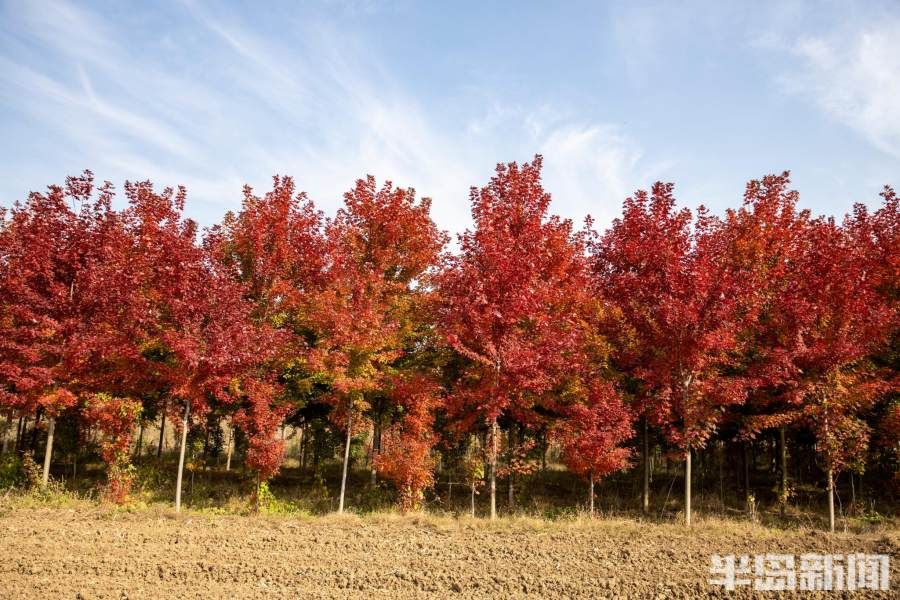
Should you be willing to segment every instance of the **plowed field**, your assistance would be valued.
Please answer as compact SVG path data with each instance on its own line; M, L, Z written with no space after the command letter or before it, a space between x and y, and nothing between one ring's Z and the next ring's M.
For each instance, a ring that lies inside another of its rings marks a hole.
M892 556L892 591L863 593L854 597L897 598L900 536L897 532L829 536L817 531L777 531L741 524L701 523L689 534L677 525L611 520L575 523L506 522L493 527L477 522L390 517L293 519L278 517L207 516L187 515L176 518L163 512L119 513L110 511L16 508L0 517L0 598L335 598L412 597L698 598L723 596L724 592L707 584L710 554L886 552ZM842 597L839 593L803 592L797 598ZM729 597L750 597L751 590L744 588Z

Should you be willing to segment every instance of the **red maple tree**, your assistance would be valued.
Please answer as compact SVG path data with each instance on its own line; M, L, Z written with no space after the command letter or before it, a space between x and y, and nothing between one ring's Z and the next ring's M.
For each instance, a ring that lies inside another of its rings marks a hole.
M594 487L596 482L605 476L630 466L632 451L619 445L633 436L633 415L611 383L603 381L596 381L591 384L585 401L567 407L564 417L557 426L557 434L562 447L565 464L572 472L587 479L589 483L589 513L594 516Z
M82 176L68 178L64 186L49 186L47 193L32 192L25 203L14 206L0 236L0 308L0 339L0 374L3 384L0 402L15 412L45 414L48 421L43 480L48 480L56 416L98 392L129 392L138 375L128 365L137 355L136 338L141 315L135 296L135 274L130 268L134 248L121 215L112 210L113 187L107 182L96 191L92 174L87 170Z
M450 396L451 410L466 431L480 421L489 424L491 441L489 450L491 519L496 517L496 485L499 436L498 419L505 414L526 421L534 406L560 382L561 374L582 352L580 302L587 285L584 237L573 232L572 222L549 215L550 195L544 191L540 180L542 160L538 155L531 163L499 165L488 186L470 191L475 228L459 235L460 253L446 257L445 266L438 279L440 299L439 321L449 345L471 362Z
M834 530L834 476L859 457L868 445L869 427L859 416L887 386L883 378L878 375L869 357L884 345L897 321L896 312L878 289L883 280L876 274L882 271L884 264L873 246L875 242L866 211L858 207L855 215L846 219L842 226L831 219L819 218L810 225L807 244L792 266L791 284L779 306L783 344L778 351L785 356L783 386L802 401L796 416L810 425L819 442L817 447L823 462L828 490L830 528Z
M400 493L399 505L403 512L420 509L424 491L434 483L434 460L430 454L435 441L434 426L434 411L438 405L439 389L435 383L422 375L413 376L394 379L389 395L400 413L400 418L383 432L383 448L374 460L378 473L395 485Z
M324 285L312 297L311 321L316 338L310 354L312 364L329 379L337 409L333 416L345 421L346 438L339 510L343 512L354 414L370 408L371 395L385 388L394 371L395 362L402 356L416 328L413 309L417 304L422 281L435 264L446 239L430 218L430 199L416 200L414 190L397 188L389 181L379 188L373 177L369 176L344 195L345 205L326 226L326 237L328 262Z
M724 407L744 401L746 380L725 372L737 366L736 353L741 346L741 326L750 304L742 273L722 259L731 244L730 231L700 207L694 219L689 209L676 210L672 184L655 183L650 194L640 191L625 201L623 212L594 248L598 285L616 308L634 338L626 351L632 353L633 376L645 386L644 412L683 453L686 461L685 494L685 524L690 526L691 450L703 448L720 421Z
M140 243L140 261L132 266L142 274L140 283L147 316L144 320L143 345L145 354L151 353L158 358L148 364L148 384L167 393L181 408L181 439L175 505L180 510L181 486L187 435L191 417L204 415L212 402L250 406L239 421L247 426L251 435L251 459L258 457L260 461L247 463L261 475L273 474L273 454L280 457L280 451L272 448L276 427L269 415L274 398L275 385L265 385L272 377L259 370L279 348L275 333L267 325L251 319L254 305L245 298L244 289L219 262L210 257L208 251L197 243L197 228L193 222L182 217L186 190L167 188L156 194L151 182L125 183L135 237Z

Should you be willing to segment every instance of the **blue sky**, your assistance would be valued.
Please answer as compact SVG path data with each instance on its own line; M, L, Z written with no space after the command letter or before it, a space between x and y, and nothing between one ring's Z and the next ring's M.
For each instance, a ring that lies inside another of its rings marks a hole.
M468 187L486 183L497 161L528 160L538 151L545 156L545 184L554 197L554 211L579 221L590 212L602 226L618 214L624 196L659 179L674 182L682 205L705 204L716 211L739 204L746 180L789 168L804 205L820 213L842 215L857 200L874 205L882 184L900 185L900 4L894 2L662 3L610 2L496 2L329 1L296 3L83 3L28 0L0 2L0 202L4 205L87 167L120 187L125 179L151 179L159 185L186 184L189 192L187 214L207 226L239 206L244 182L263 192L274 173L293 175L319 206L332 213L355 179L368 173L433 197L435 220L453 233L469 225Z

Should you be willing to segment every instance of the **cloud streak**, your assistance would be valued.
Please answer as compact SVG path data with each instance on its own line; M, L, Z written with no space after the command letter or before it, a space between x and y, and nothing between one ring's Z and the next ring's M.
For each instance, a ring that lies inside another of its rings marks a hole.
M856 130L878 149L900 159L900 64L900 20L889 20L874 26L867 27L851 35L830 38L816 37L805 37L795 44L793 51L801 61L804 68L785 79L790 90L807 98L832 117Z
M61 147L69 148L63 164L89 167L112 181L150 178L162 185L186 183L191 197L189 212L204 224L213 223L227 210L237 208L242 181L264 189L272 173L292 174L319 204L332 211L355 178L371 173L432 197L435 218L442 227L457 233L469 224L468 186L485 184L497 159L529 160L534 152L546 153L546 180L558 199L555 209L579 221L589 211L608 221L636 176L642 152L617 126L560 118L564 112L554 107L508 107L497 101L497 115L485 114L477 102L459 127L447 126L394 77L394 73L351 34L326 22L286 23L292 43L258 32L245 16L189 3L167 6L167 16L180 24L164 36L141 36L108 20L98 12L60 0L49 3L26 3L8 6L6 24L0 31L0 79L8 91L0 96L7 109L55 131ZM509 140L515 140L523 155L508 156ZM41 173L41 177L61 177L66 173Z

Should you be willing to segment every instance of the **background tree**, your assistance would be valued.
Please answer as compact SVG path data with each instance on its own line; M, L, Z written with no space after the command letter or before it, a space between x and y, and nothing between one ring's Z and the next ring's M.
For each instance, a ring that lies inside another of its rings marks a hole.
M565 464L572 472L588 480L589 486L589 514L594 517L594 484L605 476L628 467L632 453L630 449L619 446L633 436L633 415L624 403L621 397L610 383L601 381L589 382L590 388L585 401L567 407L565 418L559 422L557 432L562 447Z
M430 454L435 441L433 412L438 405L439 391L435 383L422 376L413 376L402 379L397 378L393 383L390 396L400 414L400 418L383 432L383 450L374 458L375 466L380 474L395 485L399 492L399 504L402 512L421 509L425 489L434 483L434 460Z

